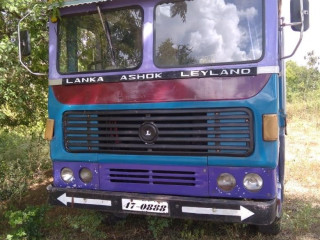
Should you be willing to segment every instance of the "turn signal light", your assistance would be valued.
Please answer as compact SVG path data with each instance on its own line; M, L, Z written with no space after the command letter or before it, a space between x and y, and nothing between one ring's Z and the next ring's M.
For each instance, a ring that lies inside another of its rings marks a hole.
M277 114L265 114L267 115L263 115L263 140L266 141L274 141L278 140L279 135L279 131L278 116Z
M54 120L52 119L47 119L45 132L44 139L47 140L52 140L53 136L54 128Z

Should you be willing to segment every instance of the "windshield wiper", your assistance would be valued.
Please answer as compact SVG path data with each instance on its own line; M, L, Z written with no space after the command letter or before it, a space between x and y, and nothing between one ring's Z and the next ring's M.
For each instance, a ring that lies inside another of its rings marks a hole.
M111 57L113 67L114 66L116 66L115 55L114 49L112 43L110 30L107 18L104 22L104 20L101 11L100 7L97 4L97 10L100 17L101 22L105 33L108 41Z

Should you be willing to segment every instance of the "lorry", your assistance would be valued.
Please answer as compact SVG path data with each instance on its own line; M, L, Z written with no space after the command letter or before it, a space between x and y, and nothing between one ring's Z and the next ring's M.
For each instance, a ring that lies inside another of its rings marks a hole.
M49 22L49 77L48 118L45 136L50 141L51 157L53 164L53 183L48 186L49 201L52 205L91 209L119 214L139 214L175 218L183 218L256 225L261 233L276 234L280 231L284 186L285 144L286 124L285 69L284 58L293 55L309 25L308 10L309 4L307 0L291 0L291 23L286 24L281 16L281 0L73 0L56 5L60 13L59 18L51 18ZM284 57L283 34L286 25L301 33L299 42L291 55ZM20 47L20 61L29 48L28 34L19 35Z

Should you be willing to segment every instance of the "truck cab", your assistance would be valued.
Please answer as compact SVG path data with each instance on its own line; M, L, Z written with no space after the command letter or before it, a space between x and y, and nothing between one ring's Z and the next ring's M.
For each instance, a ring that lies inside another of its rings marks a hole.
M66 2L53 6L60 11L60 18L51 18L49 25L49 118L45 135L50 142L54 181L48 188L51 204L80 208L87 208L121 214L138 214L228 222L234 222L257 225L260 232L277 234L282 210L283 192L286 115L285 110L285 74L283 48L283 21L281 17L281 1L275 0L199 0L189 1L135 0L83 0ZM307 16L307 1L292 1L292 10L296 15L291 24L295 30L302 32L307 29L304 20Z

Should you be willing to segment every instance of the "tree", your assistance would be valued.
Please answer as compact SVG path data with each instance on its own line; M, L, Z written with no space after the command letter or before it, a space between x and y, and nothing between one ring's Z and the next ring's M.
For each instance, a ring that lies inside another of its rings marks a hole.
M18 57L17 24L20 19L25 15L27 11L35 5L41 3L35 9L35 13L31 15L29 20L22 27L31 31L31 41L36 44L32 44L32 56L25 58L26 63L35 71L43 72L47 72L48 46L48 39L46 25L48 17L46 13L47 5L36 0L6 0L0 2L0 126L8 126L12 127L20 125L24 125L28 126L33 125L40 121L44 121L46 116L47 82L47 77L37 77L30 74L19 64Z
M287 69L286 76L287 74L287 81L288 89L287 87L288 99L290 102L294 98L300 98L307 101L308 94L309 95L320 89L320 82L319 61L319 57L315 56L314 52L312 51L305 56L305 60L307 61L307 66L298 66L294 61L288 61L286 65Z
M170 9L171 16L172 18L176 16L177 15L179 15L184 23L185 22L186 22L187 5L188 4L184 1L182 1L180 2L173 3Z
M319 67L320 61L319 63L320 57L316 56L314 51L312 51L307 53L307 57L306 55L304 58L307 62L307 67L308 71L305 79L306 83L306 85L309 91L315 90L319 89L320 76Z
M189 46L185 45L180 45L177 47L174 46L174 44L171 39L166 39L166 40L162 42L160 46L158 47L157 52L156 58L155 60L158 65L164 66L168 66L185 65L194 64L197 60L189 55L192 53L192 49Z

